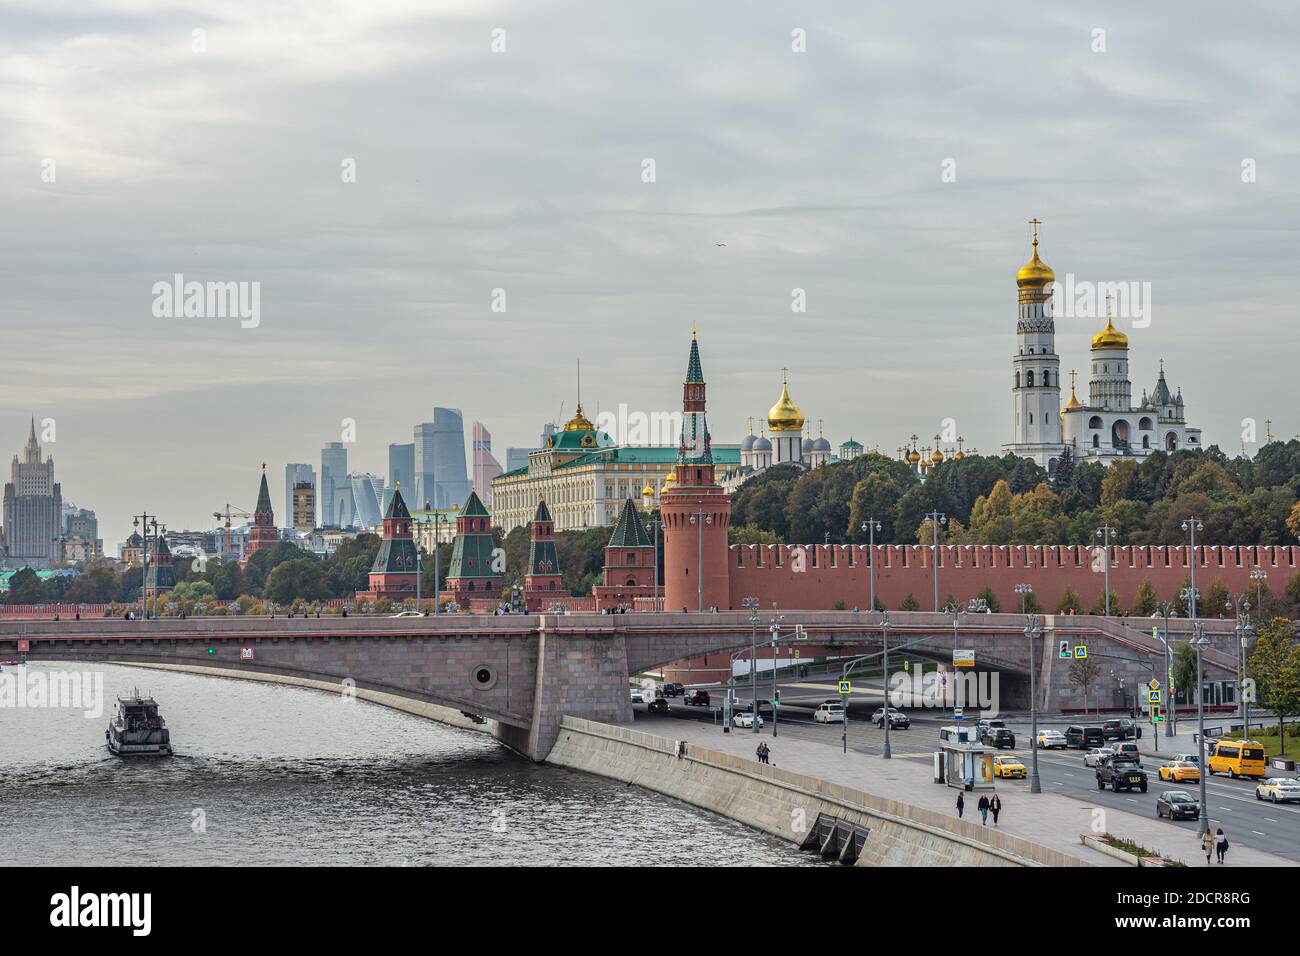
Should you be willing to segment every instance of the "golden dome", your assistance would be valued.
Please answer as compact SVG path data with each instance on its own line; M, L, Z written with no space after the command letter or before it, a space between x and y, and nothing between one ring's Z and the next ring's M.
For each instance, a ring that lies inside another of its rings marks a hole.
M914 464L920 461L921 457L919 453L913 448L906 456L908 461Z
M655 494L655 489L648 478L647 481L642 490L642 497L646 499L653 498Z
M962 460L964 457L964 452L959 450L959 451L955 453L954 458L956 460Z
M804 413L792 400L788 391L788 381L783 379L783 387L781 395L777 403L769 409L768 420L769 427L774 431L789 431L802 432L805 421Z
M594 425L583 413L581 404L579 401L574 417L568 421L564 427L564 431L591 431L595 429Z
M670 471L665 478L660 490L660 494L661 496L669 491L670 487L675 483L675 471Z
M1114 327L1110 317L1108 316L1106 328L1093 337L1091 344L1091 350L1114 349L1128 350L1129 345L1127 336Z
M1037 220L1030 220L1033 226L1032 253L1030 260L1018 270L1016 278L1018 287L1023 290L1029 289L1038 290L1048 283L1053 282L1055 278L1053 270L1041 260L1038 254Z
M941 463L944 459L944 453L937 448L931 456L931 461L936 464Z

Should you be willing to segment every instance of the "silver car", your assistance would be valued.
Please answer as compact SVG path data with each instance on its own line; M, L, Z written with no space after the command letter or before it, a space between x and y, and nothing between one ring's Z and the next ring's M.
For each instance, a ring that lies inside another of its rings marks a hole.
M733 717L732 722L734 727L749 729L753 727L756 719L758 728L762 728L764 724L763 719L759 716L754 715L752 712L738 712Z
M1092 767L1097 767L1104 761L1114 755L1116 751L1110 747L1102 747L1100 748L1092 748L1088 750L1084 757L1085 766Z

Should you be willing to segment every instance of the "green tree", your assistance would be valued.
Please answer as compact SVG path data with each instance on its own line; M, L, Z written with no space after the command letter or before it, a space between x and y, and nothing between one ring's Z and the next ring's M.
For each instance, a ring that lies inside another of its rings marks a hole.
M1079 597L1072 587L1067 586L1061 596L1054 609L1054 613L1059 614L1066 614L1072 611L1077 614L1081 612L1081 606Z
M328 597L324 569L321 562L314 557L300 557L291 560L280 562L268 574L263 592L265 597L276 603L287 607L298 599L313 601Z
M976 594L976 599L981 599L985 601L990 612L998 614L1001 610L1001 603L993 589L989 586L986 586Z
M10 578L6 603L12 605L42 604L45 600L45 593L43 584L35 571L27 566L15 572Z
M1260 629L1251 655L1248 661L1248 676L1254 681L1256 699L1276 716L1279 727L1279 753L1285 753L1285 718L1300 713L1300 647L1296 642L1296 634L1291 622L1284 618L1275 618Z
M761 529L756 525L750 524L739 527L733 524L728 529L729 544L738 545L765 545L782 543L779 537L775 532Z
M1140 584L1135 597L1134 606L1131 613L1135 616L1148 617L1155 612L1158 599L1153 585L1149 578L1144 578Z
M1067 676L1070 683L1080 688L1083 699L1084 712L1088 713L1088 704L1091 689L1099 677L1101 669L1099 664L1090 656L1084 658L1072 657Z
M920 610L920 606L916 598L909 592L900 606L900 610L905 611L916 611Z
M1186 699L1190 702L1194 700L1194 695L1197 684L1197 664L1195 648L1186 640L1173 645L1171 672L1175 687L1183 689Z

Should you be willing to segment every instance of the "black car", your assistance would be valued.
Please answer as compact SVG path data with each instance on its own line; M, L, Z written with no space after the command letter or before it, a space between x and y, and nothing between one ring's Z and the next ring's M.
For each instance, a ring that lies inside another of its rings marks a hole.
M1199 819L1200 809L1199 801L1186 791L1176 790L1169 790L1161 793L1158 798L1156 808L1158 817L1167 817L1172 820L1179 819Z
M1102 762L1096 769L1096 779L1099 790L1105 790L1108 783L1114 792L1125 791L1137 788L1145 793L1148 789L1148 777L1138 763L1117 755Z
M704 690L696 690L689 693L684 696L684 704L691 706L709 706L710 702L710 696L708 691Z
M666 698L662 697L657 697L648 704L648 711L651 713L668 713L671 707Z
M1012 748L1016 747L1016 738L1012 731L1004 727L999 728L987 727L981 736L981 742L987 746L991 746L1001 749L1005 747Z
M1102 730L1105 740L1122 740L1139 739L1141 735L1141 728L1134 720L1125 718L1105 720L1102 725Z
M1066 742L1068 747L1085 750L1104 747L1106 739L1102 727L1074 725L1067 728L1065 732Z
M665 697L673 697L685 695L685 688L683 684L679 683L665 683L663 689L663 693Z

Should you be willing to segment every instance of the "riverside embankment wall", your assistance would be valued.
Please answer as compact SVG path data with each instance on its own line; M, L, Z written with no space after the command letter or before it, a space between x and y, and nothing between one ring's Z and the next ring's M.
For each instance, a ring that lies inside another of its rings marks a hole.
M546 762L628 782L678 799L800 845L821 814L868 828L870 832L857 866L1083 866L1085 861L1013 836L989 830L924 809L870 795L848 787L693 745L679 757L677 741L621 727L567 716L562 719L558 739Z

